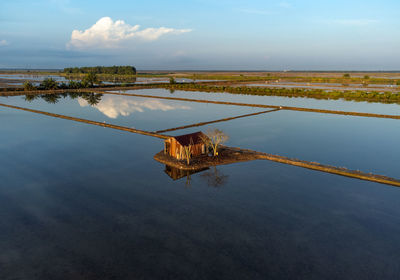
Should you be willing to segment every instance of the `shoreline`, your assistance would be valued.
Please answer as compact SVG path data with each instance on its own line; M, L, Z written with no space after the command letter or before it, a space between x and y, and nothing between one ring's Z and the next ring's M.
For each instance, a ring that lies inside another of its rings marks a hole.
M352 170L345 168L328 165L324 165L316 162L312 162L276 155L244 149L234 147L220 146L218 157L206 156L197 157L192 159L189 165L184 161L177 160L165 154L162 150L154 156L154 159L159 162L176 168L182 170L197 170L206 168L212 166L225 165L234 163L258 160L268 160L281 163L323 172L373 182L400 187L400 180L379 174L367 173L357 170Z

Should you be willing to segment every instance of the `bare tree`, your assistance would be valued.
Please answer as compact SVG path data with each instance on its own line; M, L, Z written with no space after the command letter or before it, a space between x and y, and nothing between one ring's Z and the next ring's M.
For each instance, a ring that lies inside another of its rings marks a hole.
M202 141L203 140L207 147L211 147L213 151L213 156L217 156L218 154L218 146L225 142L229 139L229 136L227 135L222 131L218 129L208 129L205 134L208 137L203 137Z
M192 151L193 149L194 143L192 138L190 138L190 144L186 146L182 147L184 148L184 156L186 159L188 166L190 163L190 159L192 155Z

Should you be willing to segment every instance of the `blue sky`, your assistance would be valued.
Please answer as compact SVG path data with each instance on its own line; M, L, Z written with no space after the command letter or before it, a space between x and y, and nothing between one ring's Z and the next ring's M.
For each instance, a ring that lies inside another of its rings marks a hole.
M314 0L292 1L227 0L163 1L125 1L25 0L1 0L0 5L0 68L58 68L91 65L134 65L139 69L259 70L400 70L400 1L391 0L371 1Z

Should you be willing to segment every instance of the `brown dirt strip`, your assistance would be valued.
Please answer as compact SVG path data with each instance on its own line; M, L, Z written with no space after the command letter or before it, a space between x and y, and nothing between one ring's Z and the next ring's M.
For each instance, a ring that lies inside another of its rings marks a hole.
M155 137L162 139L166 139L170 136L156 133L126 127L110 124L83 119L57 114L42 111L26 108L11 105L3 104L0 103L0 106L16 109L34 113L45 115L58 118L70 120L89 124L120 130L139 134L144 135Z
M185 98L173 97L167 97L147 95L137 94L120 93L108 92L99 92L97 93L120 95L127 96L140 97L160 99L193 102L201 103L216 104L228 105L249 107L268 108L286 110L307 112L322 113L329 114L344 115L364 117L381 118L396 119L400 119L400 115L389 115L369 113L355 112L339 111L335 110L317 109L296 107L286 106L268 105L258 104L240 103L236 102L216 101L204 100Z
M305 161L296 159L291 159L286 157L253 151L237 148L227 147L223 146L221 152L221 157L218 157L216 162L201 161L196 165L190 165L185 169L193 169L200 168L206 165L208 166L213 165L228 164L236 162L260 159L269 160L292 165L339 175L386 184L400 187L400 181L396 179L385 176L340 168L332 166L324 165L318 163ZM26 111L58 118L80 122L130 132L155 137L162 139L166 139L170 136L141 130L109 124L83 119L41 111L10 105L0 103L0 106ZM177 167L184 170L185 168L180 161Z
M130 96L162 99L169 100L173 100L193 102L214 104L218 104L238 106L242 106L264 108L269 108L287 110L309 112L343 115L355 116L364 117L381 118L394 119L400 119L400 115L390 115L369 113L355 112L351 112L332 110L318 109L284 106L256 104L242 103L232 102L218 101L202 100L186 98L168 97L155 96L147 95L136 94L118 93L110 92L110 90L130 90L145 89L152 88L147 85L145 86L139 86L122 88L107 88L85 89L52 90L52 91L47 90L39 91L8 91L0 92L0 96L12 96L29 95L52 94L58 93L79 92L92 92L104 94L109 94Z
M150 88L154 85L144 85L124 87L114 87L94 88L90 88L68 89L62 89L46 90L42 90L26 91L22 88L18 90L9 90L9 91L2 89L0 89L0 96L6 96L4 97L11 96L34 95L51 94L65 93L76 92L87 92L91 93L97 91L102 91L98 93L104 93L104 91L113 90L127 90L146 89Z
M193 158L190 164L188 166L185 161L179 161L169 156L165 155L163 151L157 153L154 157L154 159L164 164L166 164L182 170L196 170L205 168L211 166L223 165L254 160L268 160L281 163L314 170L363 180L400 187L400 180L385 176L353 170L327 165L323 165L319 163L306 161L265 153L233 147L221 146L220 148L218 157L206 156L202 156L197 158Z
M273 112L281 110L279 109L275 109L271 110L263 111L260 112L247 114L234 117L231 117L217 120L205 122L202 122L194 124L177 127L163 130L155 131L155 133L162 133L167 132L184 129L193 127L197 127L206 125L214 123L229 121L235 119L241 118L258 115Z

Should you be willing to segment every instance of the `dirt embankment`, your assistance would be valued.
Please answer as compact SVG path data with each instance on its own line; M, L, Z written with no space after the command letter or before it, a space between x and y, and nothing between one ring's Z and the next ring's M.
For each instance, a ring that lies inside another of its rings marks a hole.
M126 96L142 97L149 98L169 100L173 100L182 101L213 104L229 105L246 107L267 108L285 110L298 111L309 112L330 114L343 115L355 116L364 117L383 118L396 119L400 119L400 115L390 115L369 113L355 112L332 110L321 109L307 108L287 106L257 104L243 103L235 102L217 101L196 99L188 98L172 97L156 96L139 94L125 93L106 92L106 94L110 94Z
M182 170L193 170L202 169L211 166L222 165L255 160L268 160L310 169L339 175L369 181L400 187L400 180L382 175L367 173L356 170L351 170L344 168L321 164L319 163L290 158L282 156L265 153L244 149L223 146L220 148L218 157L204 156L197 157L192 159L189 165L184 161L179 161L163 153L162 151L155 155L154 159L164 164L166 164Z

